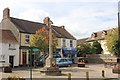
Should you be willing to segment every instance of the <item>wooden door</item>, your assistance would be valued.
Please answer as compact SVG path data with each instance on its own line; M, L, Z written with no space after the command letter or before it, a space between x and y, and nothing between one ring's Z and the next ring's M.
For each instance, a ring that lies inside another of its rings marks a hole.
M9 59L10 67L12 67L13 69L14 65L14 56L9 56Z

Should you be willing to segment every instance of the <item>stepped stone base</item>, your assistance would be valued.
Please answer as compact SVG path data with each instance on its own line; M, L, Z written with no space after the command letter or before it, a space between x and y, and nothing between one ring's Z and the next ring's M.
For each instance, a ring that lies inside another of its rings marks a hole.
M60 68L54 67L48 67L44 70L39 71L42 73L45 73L45 75L54 76L60 76L61 74L61 70L58 69Z

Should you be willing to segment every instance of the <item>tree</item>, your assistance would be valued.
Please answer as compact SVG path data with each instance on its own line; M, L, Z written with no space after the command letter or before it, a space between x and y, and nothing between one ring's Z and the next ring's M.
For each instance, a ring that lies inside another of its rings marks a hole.
M93 46L92 47L90 43L83 43L77 46L78 57L79 56L86 56L86 54L92 54L96 52L95 48Z
M116 55L120 56L120 41L116 41L113 47L113 51Z
M96 42L93 42L92 46L96 49L96 54L101 54L101 53L103 50L100 43L98 41L94 41Z
M115 47L119 44L118 39L118 29L117 28L115 29L111 32L108 32L107 36L106 37L106 44L109 51L114 54L115 54L119 53L116 51L117 47Z
M33 34L30 40L30 45L32 46L39 47L42 52L47 52L49 47L49 32L47 27L44 27L40 28L37 32L36 30L36 34ZM53 40L53 44L52 46L55 50L57 43L57 39L54 34L52 34L53 38L52 42Z

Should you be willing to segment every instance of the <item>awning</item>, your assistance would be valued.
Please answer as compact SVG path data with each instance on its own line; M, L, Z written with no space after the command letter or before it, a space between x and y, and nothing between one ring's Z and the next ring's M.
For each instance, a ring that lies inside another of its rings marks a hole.
M35 52L41 51L39 50L41 49L37 47L33 47L25 46L20 46L19 49L31 49Z
M73 54L71 55L77 54L76 50L77 49L73 48L70 50L63 48L62 51L63 54Z

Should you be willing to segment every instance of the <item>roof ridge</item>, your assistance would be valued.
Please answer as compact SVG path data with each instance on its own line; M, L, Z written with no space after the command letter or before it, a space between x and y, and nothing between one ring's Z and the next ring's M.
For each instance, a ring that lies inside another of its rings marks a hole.
M37 22L24 19L17 18L13 17L9 17L12 18L20 20L29 22L34 23L35 23L46 25L43 23Z

